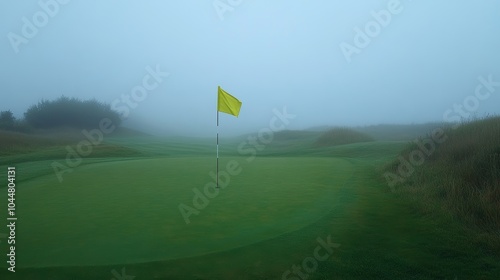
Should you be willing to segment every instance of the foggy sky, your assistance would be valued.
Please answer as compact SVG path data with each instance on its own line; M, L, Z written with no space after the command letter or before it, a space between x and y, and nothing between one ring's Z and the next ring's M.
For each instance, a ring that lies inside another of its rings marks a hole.
M483 86L478 105L474 103L475 90L481 84L478 77L500 81L500 1L416 1L404 0L366 1L204 0L151 1L43 0L38 1L0 1L0 79L1 91L0 110L12 110L18 118L31 105L43 99L55 99L62 95L84 99L94 98L128 110L128 119L125 124L161 134L212 135L215 131L217 86L219 85L243 102L239 118L220 114L220 130L228 136L267 127L273 116L273 109L282 110L285 106L290 114L296 115L286 129L301 129L323 125L363 125L385 123L417 123L443 120L443 114L449 110L448 119L457 116L454 105L467 101L477 116L500 113L500 86L486 98L487 87ZM144 81L152 90L133 109L121 99L138 86L143 86ZM347 59L340 45L344 43L359 49ZM372 32L369 43L360 39L357 29ZM150 71L158 68L170 74L149 79ZM36 32L25 26L27 21L35 26ZM389 11L390 20L385 15L381 10Z

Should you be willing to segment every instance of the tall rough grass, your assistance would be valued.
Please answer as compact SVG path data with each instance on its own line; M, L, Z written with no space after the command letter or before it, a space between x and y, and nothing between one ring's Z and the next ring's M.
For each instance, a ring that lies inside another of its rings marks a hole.
M440 210L462 222L468 227L480 232L482 237L500 248L500 117L491 117L486 119L474 120L463 123L455 128L444 128L447 138L443 143L437 146L435 151L428 157L423 165L415 167L415 172L398 189L402 194L406 194L418 201L424 212ZM418 147L412 142L402 154L406 156ZM397 163L393 162L385 168L389 171L396 172Z

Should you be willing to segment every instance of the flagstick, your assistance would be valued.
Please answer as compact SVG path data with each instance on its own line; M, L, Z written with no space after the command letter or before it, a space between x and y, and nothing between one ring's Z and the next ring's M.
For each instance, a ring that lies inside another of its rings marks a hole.
M219 188L218 182L219 176L218 178L219 164L219 129L218 131L219 125L219 111L217 108L217 156L216 173L216 187Z

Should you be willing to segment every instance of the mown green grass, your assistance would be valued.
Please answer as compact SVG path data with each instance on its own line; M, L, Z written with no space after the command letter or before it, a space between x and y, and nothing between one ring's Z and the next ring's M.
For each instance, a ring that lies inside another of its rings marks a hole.
M180 202L193 207L193 187L203 191L203 187L214 180L209 176L209 171L214 171L213 158L170 158L109 162L83 166L73 173L67 175L61 184L53 174L18 185L18 216L23 220L18 229L18 238L23 241L19 247L19 261L25 267L48 266L121 264L183 258L241 247L297 230L319 219L332 208L329 197L333 196L351 175L353 169L347 161L327 158L291 159L270 158L258 159L251 164L245 164L245 158L235 158L220 160L223 167L228 160L241 161L241 174L231 177L228 186L221 190L218 196L210 200L208 206L198 214L190 217L190 223L186 224L178 209ZM7 200L5 192L0 195L0 200ZM327 166L336 168L329 172Z
M51 160L17 163L20 178L34 169L39 175L19 183L19 268L14 279L117 279L111 272L126 269L126 274L141 279L281 279L284 272L313 254L319 237L325 239L330 235L333 241L340 244L326 261L319 263L317 269L306 279L456 279L498 279L500 275L500 258L475 242L473 236L458 222L446 216L422 214L418 205L409 199L392 194L379 168L394 159L405 146L406 142L369 142L323 148L313 147L311 138L277 139L258 152L258 157L250 162L236 151L245 138L221 140L221 166L231 159L241 163L242 171L198 216L193 215L191 224L185 225L177 208L178 204L192 201L192 187L202 188L210 179L207 173L215 168L215 142L211 139L165 139L138 137L109 139L106 143L139 151L140 156L107 158L90 156L62 184L54 184L55 175L45 166ZM11 276L2 269L0 275ZM91 259L95 264L84 263Z

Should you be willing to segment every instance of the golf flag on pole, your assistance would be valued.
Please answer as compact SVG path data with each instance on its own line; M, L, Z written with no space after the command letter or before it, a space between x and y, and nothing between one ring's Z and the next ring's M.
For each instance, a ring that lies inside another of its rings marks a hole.
M217 111L217 148L216 171L216 187L219 188L219 134L218 130L219 122L219 112L226 113L238 117L242 103L242 102L222 89L219 85L218 87Z
M218 99L217 110L220 112L226 113L238 117L242 103L241 101L240 101L236 98L225 91L219 86L218 89Z

